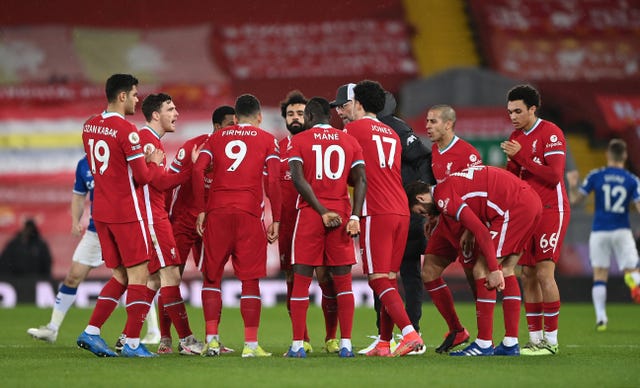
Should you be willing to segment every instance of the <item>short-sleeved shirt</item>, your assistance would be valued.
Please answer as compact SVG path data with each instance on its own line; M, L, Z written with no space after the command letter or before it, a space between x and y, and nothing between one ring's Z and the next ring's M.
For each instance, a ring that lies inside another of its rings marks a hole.
M344 131L355 137L362 148L366 168L367 184L367 191L363 208L363 216L382 214L390 214L409 215L408 201L403 187L401 175L401 144L397 133L391 128L374 117L366 117L349 123L345 127Z
M208 156L207 162L212 161L212 180L206 206L207 212L214 210L223 211L230 209L241 210L258 217L262 216L264 206L263 185L263 178L268 160L274 158L279 160L278 151L278 143L274 136L259 128L246 124L238 124L214 132L205 143L200 153L199 160L203 154ZM201 199L196 198L196 202Z
M143 186L144 202L150 206L146 209L151 211L151 214L147 214L149 223L153 223L168 218L168 214L166 209L165 192L155 187L152 182ZM160 139L160 137L152 128L145 126L139 130L141 142L143 145L143 149L151 151L158 149L164 151L164 147ZM166 164L166 156L161 163L160 166L164 168ZM160 175L153 179L162 179L162 175ZM167 172L163 171L163 175Z
M482 160L479 152L475 147L457 136L454 136L452 140L444 149L440 150L437 144L433 142L432 149L432 168L434 177L437 183L441 182L452 173L460 171L466 168L478 165L482 165Z
M347 182L351 168L355 166L364 164L362 150L356 139L350 135L334 128L329 125L317 125L310 129L300 133L293 137L291 151L289 155L289 162L298 161L302 163L304 177L310 185L319 201L327 208L347 214L351 213ZM309 206L299 195L297 203L297 209Z
M586 176L579 190L582 194L587 195L593 190L595 194L595 211L592 228L593 231L610 231L618 229L630 229L629 208L631 201L636 203L640 201L640 181L637 176L625 169L614 167L605 167L593 170Z
M131 170L128 165L129 162L138 158L145 158L137 128L118 113L112 112L104 112L89 119L83 126L83 142L85 151L95 183L94 187L93 216L94 220L109 223L122 223L139 221L146 218L141 202L141 196L136 187Z
M77 164L75 175L75 180L74 184L73 193L84 196L88 194L92 205L93 203L94 181L93 176L90 171L88 162L86 157L82 157ZM88 225L87 230L94 232L96 231L92 216L91 218L90 216Z

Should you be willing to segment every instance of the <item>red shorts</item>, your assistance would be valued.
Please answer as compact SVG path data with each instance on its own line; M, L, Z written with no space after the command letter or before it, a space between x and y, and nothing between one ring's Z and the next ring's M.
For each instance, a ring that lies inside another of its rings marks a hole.
M348 235L346 231L346 220L350 219L348 214L338 212L344 223L338 227L330 229L325 228L320 215L310 207L305 207L300 209L294 232L292 248L292 256L291 260L292 264L300 264L312 266L342 266L353 265L356 263L355 254L355 246L353 238Z
M200 265L202 253L202 239L197 233L195 227L196 219L192 217L188 216L189 217L176 219L172 223L173 234L177 248L178 255L181 265L185 265L188 259L190 253L191 253L196 267L200 268Z
M520 259L519 264L525 266L534 266L539 262L551 259L555 264L559 259L562 245L570 219L570 211L559 212L556 210L547 210L543 209L541 219L534 231L533 236L529 244L529 248Z
M505 212L505 217L500 217L492 221L489 227L495 249L497 258L503 257L512 254L520 253L529 247L534 232L540 221L542 214L542 205L536 192L528 186L520 192L518 197L521 203L527 206L514 207Z
M151 259L149 263L149 273L153 274L162 268L181 264L180 258L177 252L176 243L173 235L173 231L169 220L167 218L157 221L153 224L148 225L152 243L151 248Z
M99 238L103 257L106 267L113 269L121 265L127 268L137 265L150 260L150 238L145 227L145 221L140 221L125 223L105 223L94 220L95 227Z
M475 264L478 253L477 245L471 254L464 254L460 247L460 239L465 229L460 223L450 217L440 215L437 224L427 242L427 246L425 251L425 255L432 255L445 258L452 263L458 260L465 269L472 269Z
M237 210L230 212L221 212L222 208L207 213L203 240L205 259L202 264L202 271L209 281L216 281L222 278L225 265L231 256L235 276L240 280L258 279L266 276L267 250L268 243L263 222L260 218L248 213Z
M286 211L283 210L281 217L281 222L280 224L278 241L280 257L280 266L282 271L289 271L292 269L291 262L292 248L293 234L297 217L298 211L296 208L294 212Z
M363 217L360 222L361 228L361 236L360 240L363 264L363 270L364 274L382 273L386 274L399 271L406 246L410 217L394 214L385 214Z

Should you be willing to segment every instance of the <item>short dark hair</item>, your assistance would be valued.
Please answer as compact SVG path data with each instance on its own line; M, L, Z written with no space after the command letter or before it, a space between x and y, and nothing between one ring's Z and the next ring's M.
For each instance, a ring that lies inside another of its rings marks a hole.
M287 94L286 98L280 103L281 111L282 118L286 118L287 113L286 112L289 105L301 104L306 105L308 101L302 93L298 90L293 90Z
M324 98L320 97L312 97L306 104L305 109L305 113L313 115L315 122L329 122L331 115L331 109L329 101Z
M214 110L212 114L212 123L221 125L227 115L235 115L235 109L232 107L228 105L222 105Z
M378 113L384 108L385 98L385 93L383 88L377 81L365 80L357 83L353 90L354 94L354 100L357 100L362 105L365 112Z
M172 97L169 95L164 93L149 94L144 100L142 104L142 111L146 121L151 121L153 112L159 112L164 102L171 101Z
M541 100L539 92L532 86L528 84L521 84L523 85L518 85L509 90L507 97L507 101L515 101L522 100L528 109L535 105L539 109L541 105Z
M254 96L250 94L243 94L236 99L235 106L236 115L239 117L250 117L255 115L260 112L260 103L258 99Z
M618 162L624 162L626 158L627 154L627 144L623 139L615 138L610 140L607 151L608 151L614 161Z
M122 92L128 93L132 90L134 86L138 85L139 80L132 75L128 74L115 74L107 79L105 86L105 90L107 101L110 103L116 100L118 95Z
M430 185L422 181L418 180L410 183L405 186L405 190L407 194L409 206L410 210L414 205L418 204L417 196L425 193L429 193L431 189Z

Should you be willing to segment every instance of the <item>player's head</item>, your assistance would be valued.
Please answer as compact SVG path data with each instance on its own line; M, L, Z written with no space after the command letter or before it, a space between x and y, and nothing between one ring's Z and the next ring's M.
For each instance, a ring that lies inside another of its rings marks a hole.
M424 216L434 216L439 213L437 208L433 201L433 198L431 194L431 186L423 181L415 181L405 186L409 202L409 209L414 213Z
M426 120L426 128L428 136L433 142L439 144L444 143L448 144L452 140L456 119L456 115L455 111L451 106L443 104L433 106L428 110Z
M541 101L539 93L533 86L527 84L514 86L507 94L507 111L514 127L519 130L528 129L532 126L537 119L537 112L541 105Z
M609 161L618 164L623 164L626 162L628 154L627 153L627 145L625 141L619 138L615 138L609 141L607 152L607 157Z
M125 114L135 114L135 106L138 101L137 91L138 79L129 74L115 74L107 79L105 86L106 97L109 104L122 106Z
M307 100L301 92L297 90L293 90L287 94L286 98L280 103L282 117L284 118L287 129L290 133L294 135L304 130L304 115L305 105L307 104Z
M336 95L336 99L330 103L330 107L335 108L339 116L342 120L344 124L354 120L353 117L353 90L356 85L353 83L348 83L340 86L337 90Z
M215 109L212 114L212 123L215 131L222 128L233 125L236 123L235 109L233 107L226 105L222 105Z
M235 106L236 115L239 123L246 123L259 124L262 120L261 109L259 100L254 96L250 94L243 94L236 99Z
M354 116L358 119L363 117L365 113L371 113L376 114L384 109L385 97L385 92L381 85L377 82L368 80L358 82L354 88Z
M318 124L328 124L330 120L331 110L330 103L325 99L321 97L312 97L307 103L304 112L305 127L310 128Z
M143 101L142 105L142 109L146 122L154 128L154 130L161 130L164 132L175 132L175 124L179 114L171 96L165 93L149 94Z

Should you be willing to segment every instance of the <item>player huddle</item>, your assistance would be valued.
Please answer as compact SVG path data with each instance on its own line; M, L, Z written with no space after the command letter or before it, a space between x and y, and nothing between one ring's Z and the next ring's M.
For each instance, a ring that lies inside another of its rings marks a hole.
M290 136L280 140L260 128L262 117L259 99L247 93L238 97L234 108L222 107L213 112L214 131L186 141L168 168L161 138L176 129L178 111L170 96L162 93L147 96L141 106L147 123L139 130L124 118L136 111L138 81L132 75L115 74L106 83L108 110L89 119L83 129L83 142L95 184L92 214L106 264L114 273L101 292L88 325L78 339L78 345L99 356L116 356L100 335L100 329L126 290L127 320L117 350L125 357L156 357L140 341L141 326L157 293L162 338L157 354L173 352L169 326L174 325L180 340L178 347L180 354L211 356L232 351L221 344L218 329L222 309L221 282L225 265L231 258L235 275L242 283L240 309L244 324L243 358L271 356L258 343L261 305L259 279L266 276L267 245L278 242L287 285L287 304L292 324L292 343L284 357L303 358L312 350L306 326L310 282L315 271L321 289L326 331L324 350L342 357L355 357L351 337L354 311L351 267L360 259L372 290L380 301L378 338L364 354L379 357L401 356L424 352L424 342L405 311L397 280L409 231L410 211L426 216L428 241L422 273L423 284L450 329L437 352L460 356L555 354L558 350L557 332L560 298L553 274L570 215L563 177L566 145L562 131L556 125L536 117L541 98L533 87L521 84L509 91L507 109L515 130L501 146L508 157L507 169L484 166L477 150L454 134L455 111L448 105L433 106L427 113L427 133L433 142L431 167L435 181L403 184L401 173L403 144L396 132L375 116L385 107L385 92L379 83L368 80L341 86L334 102L316 96L308 100L299 92L291 92L281 106ZM476 299L478 333L476 340L461 350L453 349L469 340L469 334L457 317L451 293L441 275L446 267L458 259L463 265ZM190 251L203 275L202 300L207 333L204 343L193 337L178 284ZM530 342L521 349L517 340L522 296L513 268L523 265L522 278ZM499 345L493 346L493 315L497 291L503 294L505 337ZM343 131L330 126L331 108L335 108L345 123ZM263 224L265 195L271 203L271 224ZM400 329L403 339L393 347L393 327Z

